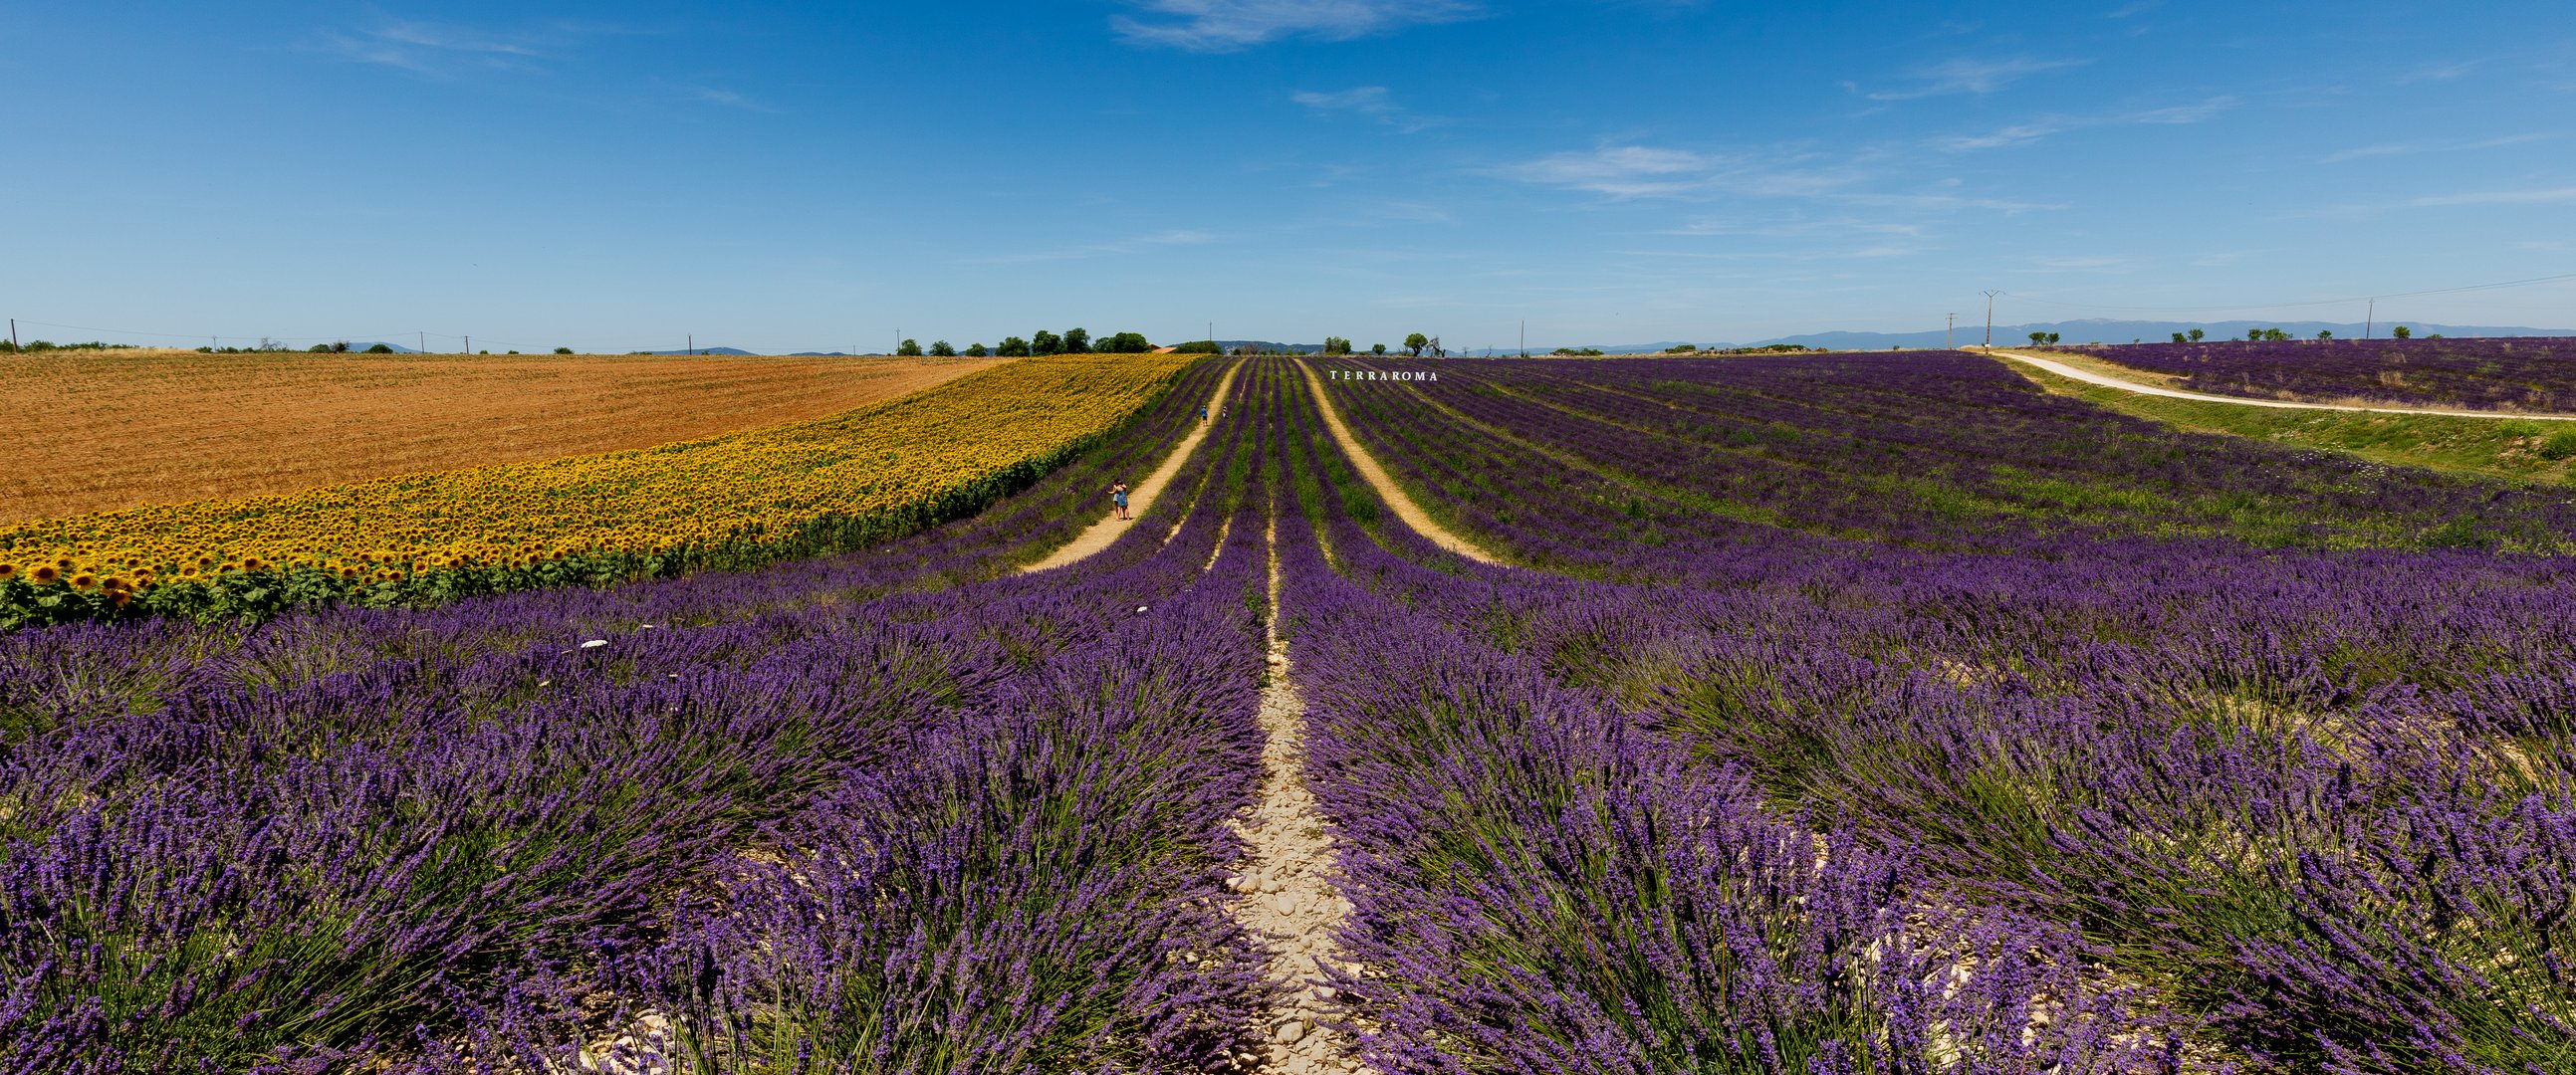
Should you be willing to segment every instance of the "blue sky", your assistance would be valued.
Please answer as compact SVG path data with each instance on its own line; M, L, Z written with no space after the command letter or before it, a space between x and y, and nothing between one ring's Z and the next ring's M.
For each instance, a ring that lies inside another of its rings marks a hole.
M2362 308L2291 303L2576 273L2576 21L2562 4L2240 3L2120 0L2089 4L1696 3L1648 0L1083 0L1037 4L777 4L740 8L649 1L612 4L19 4L0 10L0 120L13 162L0 172L0 308L28 337L157 339L58 327L293 339L473 334L478 348L629 350L696 340L759 349L885 349L895 335L987 342L1042 326L1194 337L1388 340L1421 329L1458 346L1507 345L1526 318L1533 343L1736 340L1823 329L1911 330L1982 316L1980 288L2002 288L1999 322L2102 316L2359 320ZM2576 327L2576 281L2384 301L2380 319Z

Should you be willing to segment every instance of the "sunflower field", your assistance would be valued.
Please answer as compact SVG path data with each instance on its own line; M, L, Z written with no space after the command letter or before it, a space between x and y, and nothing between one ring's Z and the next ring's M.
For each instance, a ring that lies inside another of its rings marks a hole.
M1156 398L1196 356L1083 354L1019 360L922 393L829 417L632 450L396 476L281 495L163 504L19 523L0 530L0 627L144 613L258 617L297 604L336 600L391 605L566 583L600 583L707 567L734 568L858 547L978 510L1113 432Z

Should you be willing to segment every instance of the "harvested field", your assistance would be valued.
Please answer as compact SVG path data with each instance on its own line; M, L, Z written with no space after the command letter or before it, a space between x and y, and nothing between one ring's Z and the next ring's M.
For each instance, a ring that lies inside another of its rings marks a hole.
M0 523L157 503L286 492L395 474L649 446L839 412L927 388L1001 360L970 358L881 358L283 354L213 355L182 351L54 352L0 357L0 406L29 418L0 428L0 450L13 464L0 472Z

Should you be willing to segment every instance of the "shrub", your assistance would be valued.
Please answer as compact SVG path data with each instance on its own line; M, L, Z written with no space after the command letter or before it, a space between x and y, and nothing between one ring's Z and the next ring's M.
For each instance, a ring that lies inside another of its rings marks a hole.
M2563 460L2576 456L2576 429L2563 429L2544 437L2536 452L2544 458L2552 460Z
M364 353L373 354L389 354L393 353L393 349L387 344L381 343L377 343L365 349Z

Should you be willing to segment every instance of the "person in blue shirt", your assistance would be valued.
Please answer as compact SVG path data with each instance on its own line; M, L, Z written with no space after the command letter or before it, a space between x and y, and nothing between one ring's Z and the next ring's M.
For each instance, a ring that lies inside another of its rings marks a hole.
M1124 520L1130 519L1128 504L1128 487L1124 482L1113 484L1110 491L1112 500L1116 510L1117 518Z

